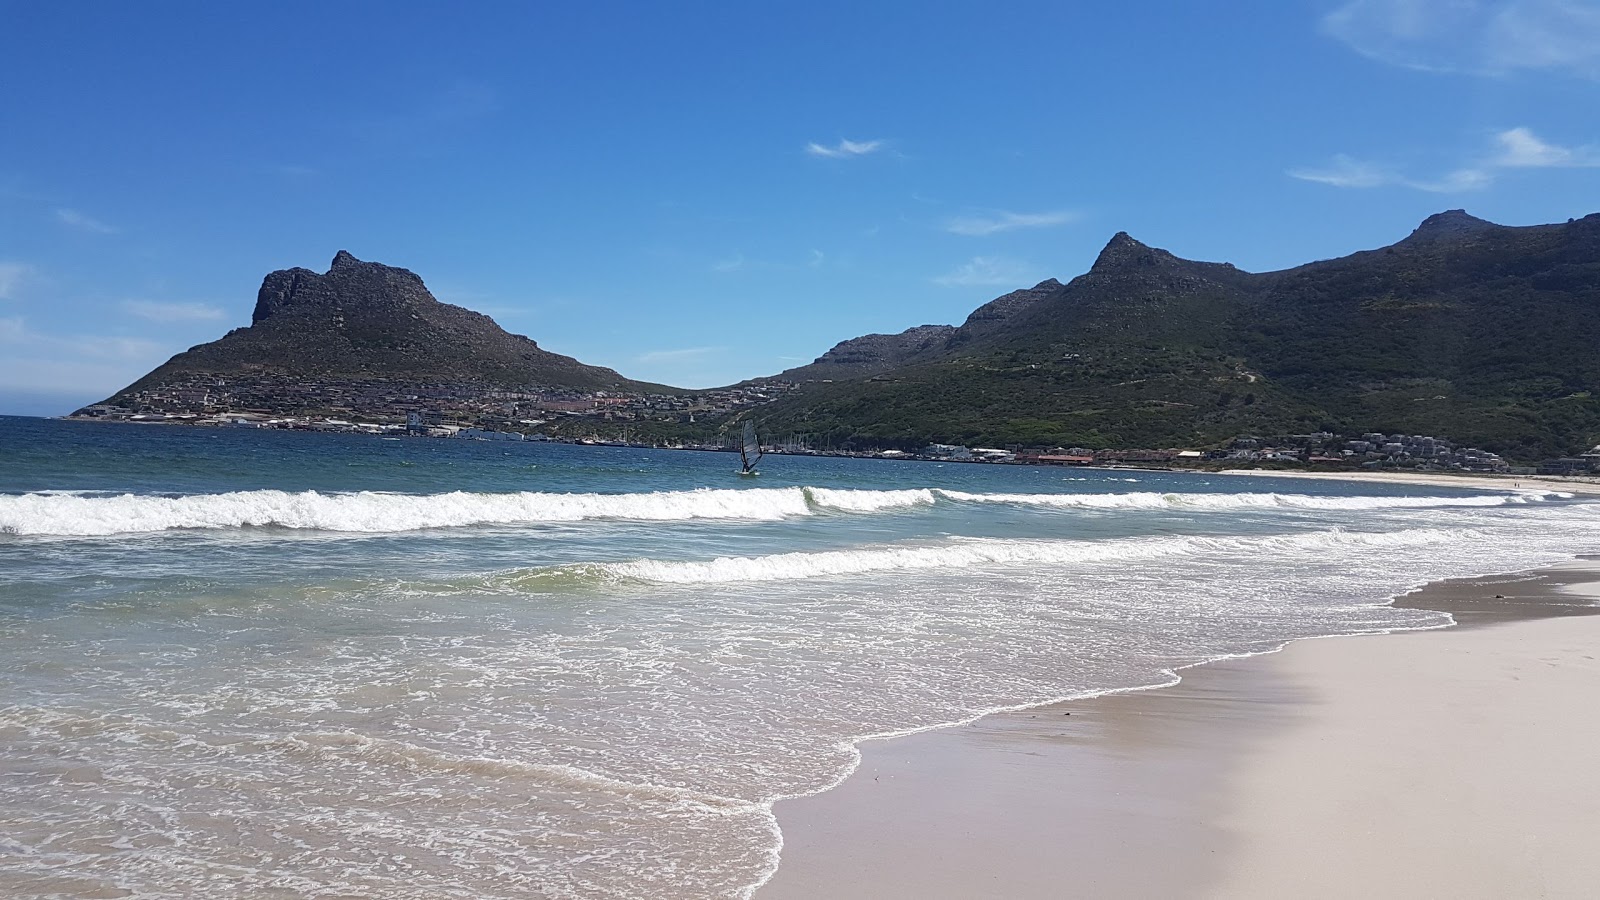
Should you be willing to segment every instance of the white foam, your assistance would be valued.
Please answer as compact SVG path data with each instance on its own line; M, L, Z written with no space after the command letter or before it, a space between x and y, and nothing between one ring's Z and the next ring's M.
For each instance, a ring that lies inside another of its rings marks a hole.
M1132 492L1086 494L1063 494L971 493L941 489L936 492L947 499L968 502L1004 503L1061 508L1128 510L1150 509L1163 510L1225 511L1254 509L1371 510L1446 507L1491 507L1542 501L1562 494L1540 491L1448 497L1321 496L1298 494L1260 493L1178 493Z
M853 512L868 512L932 504L936 502L935 490L927 489L892 490L843 490L809 487L804 490L815 506Z
M35 494L0 496L0 532L35 535L106 535L181 529L208 529L259 526L375 533L488 524L527 524L604 519L668 521L708 518L720 519L771 520L814 514L802 489L701 490L619 494L521 492L505 493L453 492L426 496L375 492L331 493L264 490L171 497L126 494L109 498Z
M1179 537L1123 539L1099 541L1050 540L957 539L936 545L867 547L845 550L786 553L754 557L721 557L707 561L669 561L642 559L629 562L584 566L585 570L604 572L616 577L662 583L689 584L790 580L908 570L930 570L1025 563L1061 564L1130 561L1182 555L1323 553L1338 548L1386 548L1427 545L1462 539L1474 533L1465 529L1415 529L1399 532L1352 532L1334 529L1286 536L1242 537Z
M170 496L42 491L18 495L0 495L0 534L78 536L100 536L181 529L264 527L374 533L480 525L510 525L607 519L651 521L706 519L769 521L830 511L857 513L903 510L948 501L1019 504L1043 507L1118 510L1230 510L1253 509L1364 510L1435 507L1488 507L1542 500L1562 495L1545 492L1444 497L1340 497L1266 493L1153 493L1046 494L974 493L943 489L863 490L794 487L758 489L706 489L620 494L534 492L479 493L462 491L425 495L372 492L329 493L264 490Z

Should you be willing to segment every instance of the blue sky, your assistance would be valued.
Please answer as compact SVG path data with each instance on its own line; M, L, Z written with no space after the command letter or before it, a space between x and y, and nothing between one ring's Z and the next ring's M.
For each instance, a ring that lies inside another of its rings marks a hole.
M1080 274L1116 230L1185 256L1265 271L1393 242L1432 212L1459 207L1507 225L1558 221L1600 210L1600 2L1571 0L1380 0L1228 3L610 3L0 3L0 413L57 414L112 393L173 353L247 323L262 276L292 265L324 270L337 250L417 271L439 298L480 310L551 349L640 378L699 388L780 371L855 335L961 321L973 307L1013 288Z

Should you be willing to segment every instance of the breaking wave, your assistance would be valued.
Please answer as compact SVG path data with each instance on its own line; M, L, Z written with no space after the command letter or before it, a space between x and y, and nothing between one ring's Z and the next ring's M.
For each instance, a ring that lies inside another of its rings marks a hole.
M1554 498L1571 498L1571 494L1540 491L1446 497L1325 496L1271 493L1172 493L1138 492L1085 494L1021 494L1001 493L979 494L939 489L939 494L948 499L969 502L1003 503L1061 508L1128 510L1148 509L1229 511L1257 509L1372 510L1447 507L1491 507L1542 501Z
M1537 492L1449 497L1342 497L1263 493L1217 493L981 494L942 489L864 490L795 487L754 489L706 489L619 494L534 492L479 493L462 491L425 495L373 492L328 493L261 490L176 496L50 492L0 496L0 534L74 536L98 536L171 530L271 527L342 532L383 533L481 525L524 525L592 520L675 521L702 519L769 521L821 513L868 513L899 510L945 502L1003 503L1069 509L1225 511L1247 509L1351 510L1459 506L1496 506L1570 495Z
M957 539L938 545L864 547L831 551L795 552L750 557L722 557L705 561L671 561L644 559L614 563L591 563L522 569L490 576L494 587L532 588L627 581L674 584L788 581L898 571L920 571L1011 564L1099 564L1183 556L1323 554L1331 550L1387 549L1428 546L1469 539L1478 533L1469 528L1436 528L1389 532L1355 532L1333 529L1286 536L1133 538L1096 541L1050 540Z
M929 491L847 491L782 488L778 489L709 489L622 494L526 492L492 493L457 492L421 495L374 492L332 493L265 490L174 496L133 495L94 496L35 493L0 497L0 534L97 536L182 529L262 527L376 533L481 525L516 525L606 519L649 521L708 519L771 521L829 510L863 512L933 501Z

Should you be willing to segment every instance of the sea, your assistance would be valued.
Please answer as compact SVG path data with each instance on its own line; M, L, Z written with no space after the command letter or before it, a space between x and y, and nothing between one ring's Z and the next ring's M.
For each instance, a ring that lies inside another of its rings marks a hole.
M0 418L0 896L38 898L748 898L782 860L775 802L826 790L853 771L860 741L960 723L993 711L1171 683L1182 666L1271 650L1294 638L1447 626L1446 614L1390 606L1395 595L1440 578L1520 571L1600 550L1600 503L1558 492L1451 488L1204 474L768 455L755 478L739 477L736 454Z

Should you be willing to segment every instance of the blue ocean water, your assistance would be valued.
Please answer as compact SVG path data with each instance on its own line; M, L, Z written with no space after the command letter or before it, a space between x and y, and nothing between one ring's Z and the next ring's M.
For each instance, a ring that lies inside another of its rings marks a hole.
M774 870L782 843L770 811L774 800L824 789L850 771L859 738L956 722L990 710L1168 681L1174 667L1305 636L1440 625L1444 615L1387 606L1391 596L1436 578L1515 571L1600 550L1600 504L1556 494L1192 474L768 456L757 479L738 478L732 454L88 423L0 418L0 878L2 896L477 897L733 897L747 895Z

